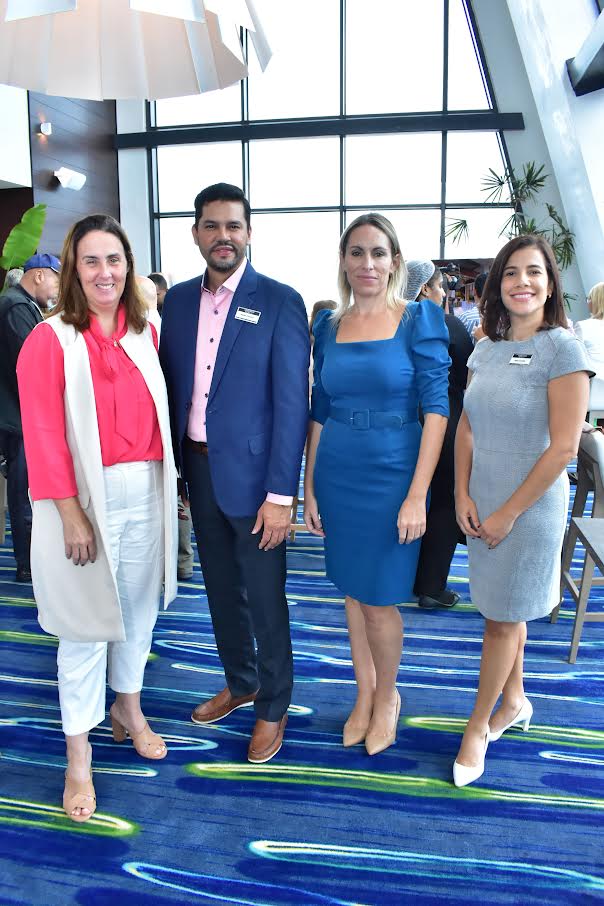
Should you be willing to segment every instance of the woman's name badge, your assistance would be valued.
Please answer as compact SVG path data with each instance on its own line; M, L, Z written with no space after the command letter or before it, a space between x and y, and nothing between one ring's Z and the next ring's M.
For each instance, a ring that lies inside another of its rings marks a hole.
M242 307L238 307L235 315L235 319L243 321L254 324L257 324L262 312Z
M518 365L529 365L532 357L532 353L521 354L519 353L514 353L511 358L509 364Z

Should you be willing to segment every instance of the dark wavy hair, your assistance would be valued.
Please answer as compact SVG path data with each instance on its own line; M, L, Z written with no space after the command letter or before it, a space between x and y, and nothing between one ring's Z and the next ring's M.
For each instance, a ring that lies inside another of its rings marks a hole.
M111 233L120 241L123 247L127 264L127 272L123 295L121 300L125 308L127 324L137 333L142 333L147 323L146 314L147 308L136 285L133 253L127 235L117 220L106 214L92 214L75 223L67 233L62 252L59 291L57 304L52 313L61 315L63 321L74 326L77 330L82 331L90 327L90 314L86 298L81 287L76 267L78 243L90 232L97 231Z
M481 298L482 327L486 335L493 341L503 340L510 325L510 319L501 297L501 284L504 271L509 259L516 251L526 248L535 248L540 251L544 259L551 291L544 307L542 329L551 329L557 327L568 327L558 267L551 245L543 237L533 234L524 234L511 239L498 253L491 267Z

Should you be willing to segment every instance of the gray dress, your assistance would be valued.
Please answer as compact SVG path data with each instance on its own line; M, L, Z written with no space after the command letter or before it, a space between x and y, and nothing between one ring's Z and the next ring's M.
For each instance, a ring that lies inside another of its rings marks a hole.
M589 369L586 353L580 341L562 327L539 332L526 341L492 341L487 338L478 343L467 363L474 375L464 398L464 408L470 423L473 439L473 457L469 491L482 521L501 506L523 482L549 443L547 384L550 380L570 373ZM564 471L536 503L518 518L510 534L491 551L482 540L468 537L469 579L472 601L484 617L501 622L516 622L536 619L548 615L559 600L560 560L568 510L569 482Z

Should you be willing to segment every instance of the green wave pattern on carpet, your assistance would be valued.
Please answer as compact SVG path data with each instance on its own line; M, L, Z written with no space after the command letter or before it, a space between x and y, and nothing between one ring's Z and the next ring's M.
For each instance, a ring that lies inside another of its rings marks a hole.
M170 750L164 762L143 761L130 746L113 744L108 719L92 733L98 811L90 822L76 825L67 819L60 806L65 763L56 685L56 640L39 630L31 586L15 584L9 533L0 554L0 902L4 904L164 906L168 904L227 903L261 906L340 904L347 906L442 903L586 904L604 902L604 623L586 624L576 665L567 662L573 615L568 600L556 625L542 619L530 625L526 656L526 689L536 712L529 732L513 729L489 747L485 773L476 784L459 791L451 783L451 768L476 689L483 622L469 600L466 551L458 547L449 583L463 598L453 611L423 611L411 602L400 605L405 624L405 650L397 681L403 702L396 746L371 759L362 747L342 748L342 726L353 703L354 685L341 596L325 578L321 542L301 532L288 547L288 591L297 682L283 749L271 763L255 767L245 760L254 711L244 707L216 725L200 728L189 721L190 710L224 685L214 642L200 570L180 586L178 599L158 620L146 676L144 706L152 727L163 735ZM595 589L591 608L604 607L604 589ZM577 547L575 566L579 573L582 551Z

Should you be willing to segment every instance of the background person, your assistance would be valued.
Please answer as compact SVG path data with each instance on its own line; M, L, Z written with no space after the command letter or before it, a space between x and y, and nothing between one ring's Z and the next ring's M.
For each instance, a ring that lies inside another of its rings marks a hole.
M168 290L168 286L167 281L163 274L155 272L148 275L148 278L153 282L156 291L157 307L160 317L162 312L165 296Z
M463 396L467 381L467 361L473 350L472 341L460 320L445 309L445 321L449 336L448 352L451 362L448 379L449 419L441 452L432 480L426 531L422 539L414 590L420 607L429 609L455 606L460 596L446 587L451 564L457 543L465 543L465 537L461 534L456 518L454 490L454 443L457 426L463 406ZM441 307L448 304L440 270L430 261L413 261L408 263L409 281L407 293L408 298L414 293L420 300L425 299Z
M592 287L587 298L587 303L590 314L589 319L579 321L574 324L575 335L580 339L586 350L590 363L596 377L591 380L589 410L604 410L604 281Z
M523 690L523 662L527 621L547 616L559 601L561 548L567 520L569 484L565 465L576 456L587 402L589 364L582 344L567 330L559 275L552 249L541 237L526 235L514 238L502 248L492 265L483 295L483 327L488 337L478 343L468 363L471 374L456 437L455 457L457 514L460 526L467 536L471 600L486 619L477 696L453 769L454 784L462 787L482 776L488 742L498 739L507 728L521 723L527 730L533 710ZM492 713L501 693L500 707Z
M458 320L462 323L471 339L474 344L484 336L481 329L480 301L488 275L488 272L482 272L475 278L473 287L474 303L472 307L463 312L458 316ZM481 332L476 335L477 328Z
M311 336L311 344L313 340L313 328L317 317L321 311L327 310L334 311L337 307L337 303L332 300L321 300L313 304L309 320L309 328Z
M56 257L48 254L36 254L25 262L20 282L9 287L0 297L0 448L6 462L7 494L14 554L17 566L15 580L21 582L31 582L30 550L32 515L28 492L28 477L24 448L16 370L17 360L24 341L36 325L43 320L43 314L55 301L58 293L60 262Z
M91 775L92 751L88 741L89 731L105 718L106 676L117 697L110 710L114 739L119 742L129 734L140 756L163 759L167 751L162 739L149 728L140 706L140 694L165 575L164 607L175 597L176 513L176 478L172 453L166 390L156 350L157 339L136 288L133 255L125 232L111 216L100 214L86 217L71 228L65 240L59 299L54 315L31 332L22 349L17 367L31 495L33 500L32 573L40 626L58 637L58 688L68 759L63 803L66 814L75 821L86 821L97 807Z
M193 722L204 724L220 720L237 708L254 701L256 721L248 749L248 761L263 764L277 754L282 743L293 686L293 663L285 582L286 577L285 538L290 528L292 500L297 491L308 416L309 333L305 306L297 291L256 272L246 259L246 248L251 238L250 205L240 188L221 183L205 188L195 199L194 241L208 266L204 274L172 288L165 299L160 356L167 381L177 462L187 486L198 549L218 649L228 685L193 711Z
M363 741L369 754L378 753L394 743L401 703L396 683L401 656L403 629L397 604L411 597L421 539L426 527L426 497L440 451L447 421L447 336L442 310L426 302L404 304L406 269L393 225L383 216L371 213L356 218L340 238L339 305L335 312L323 312L315 322L314 378L305 477L305 523L313 534L325 537L326 568L329 579L343 592L357 689L357 701L344 727L343 740L345 747ZM423 431L418 419L418 402L424 413Z

